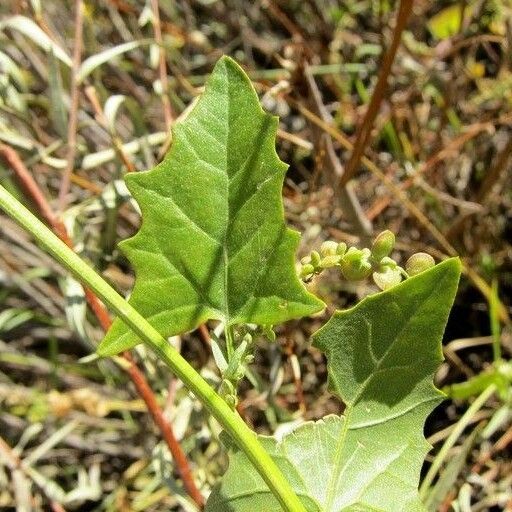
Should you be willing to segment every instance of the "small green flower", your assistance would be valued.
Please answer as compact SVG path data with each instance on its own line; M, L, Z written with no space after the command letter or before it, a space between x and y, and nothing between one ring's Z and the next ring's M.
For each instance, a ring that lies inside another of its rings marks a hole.
M315 271L315 267L311 264L307 264L303 265L300 271L300 277L303 279L310 279L313 275Z
M340 256L344 256L347 250L347 244L344 242L342 242L337 245L336 254Z
M320 264L321 259L320 254L316 251L312 251L311 254L311 263L315 268L319 266Z
M419 252L412 255L408 260L406 264L406 271L410 276L414 276L419 274L435 266L435 262L433 257L428 254L423 252Z
M399 268L384 267L381 271L372 273L372 276L375 283L381 290L385 290L390 288L400 283L402 279L402 275Z
M371 274L372 270L372 266L370 262L365 259L361 258L362 259L347 260L343 259L341 262L341 271L344 277L348 280L353 281L357 281L362 280L366 278Z
M362 250L355 247L350 247L347 251L343 257L343 261L349 262L355 262L359 261L365 256Z
M323 242L320 248L320 253L322 257L332 256L336 255L337 251L338 245L336 242L332 241L326 241L324 242Z
M389 257L385 257L380 260L379 265L378 264L379 269L386 267L393 269L397 268L398 264L397 265L396 261Z
M395 236L390 230L385 230L378 235L375 239L372 245L371 252L372 256L374 260L379 261L383 258L389 256L393 249L395 244Z
M320 263L320 266L322 269L331 268L339 264L340 260L341 260L341 256L335 255L328 255L323 258Z

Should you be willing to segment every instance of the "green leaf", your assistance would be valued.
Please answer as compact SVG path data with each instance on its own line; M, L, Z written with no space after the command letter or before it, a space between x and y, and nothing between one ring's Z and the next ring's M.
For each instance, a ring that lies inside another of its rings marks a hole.
M342 417L330 415L316 422L308 422L280 440L263 436L262 441L310 512L422 512L426 510L419 499L417 489L422 464L429 447L423 435L424 420L444 395L433 386L433 376L442 358L441 339L455 294L460 273L460 262L453 258L388 290L366 298L350 310L337 312L313 337L313 345L327 354L330 389L347 405ZM279 512L281 508L243 454L232 446L229 467L219 487L214 490L207 504L206 512Z
M261 109L257 96L247 76L233 60L224 56L219 61L207 83L204 93L187 118L173 127L173 142L166 159L152 171L128 174L125 182L141 208L143 221L140 231L121 246L136 270L137 280L129 302L163 335L169 336L190 330L209 319L218 319L229 325L249 323L275 324L314 313L323 308L323 303L307 292L296 276L294 257L300 235L285 226L281 192L286 166L277 156L275 142L278 120ZM97 351L102 355L110 355L129 348L138 343L136 336L117 319Z

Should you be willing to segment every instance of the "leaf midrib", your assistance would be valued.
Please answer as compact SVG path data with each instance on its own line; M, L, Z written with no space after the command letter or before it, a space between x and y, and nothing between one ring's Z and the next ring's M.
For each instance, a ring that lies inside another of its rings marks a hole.
M352 411L352 406L347 404L345 411L343 415L344 419L343 423L342 432L336 445L334 461L334 468L329 479L327 499L325 512L331 511L335 495L335 483L338 478L338 473L341 469L340 465L341 463L341 457L343 452L343 448L348 431L348 426Z
M226 206L226 227L224 234L222 250L223 250L224 276L223 282L224 286L224 298L225 320L226 327L230 324L229 297L229 265L228 236L231 225L230 208L229 204L230 196L230 178L228 170L229 147L231 138L231 90L227 76L227 69L226 72L227 102L227 116L224 118L226 123L225 134L226 132L225 155L225 180Z
M252 236L242 245L238 247L234 254L230 257L228 243L228 238L232 228L234 221L240 212L244 207L262 188L267 183L275 178L275 174L271 174L264 179L236 211L232 216L229 204L231 190L230 185L236 178L240 172L244 170L252 155L251 151L232 176L229 176L228 167L228 160L230 148L231 134L231 108L232 104L231 97L231 89L227 81L227 114L224 119L226 119L225 170L225 192L228 205L227 209L226 228L223 239L222 244L224 268L224 297L225 319L226 325L230 325L233 320L230 313L229 300L229 265L236 257L252 240ZM258 274L253 288L247 298L244 304L240 305L233 318L236 319L239 312L242 311L247 304L253 297L262 277L268 268L274 250L270 250L268 254L264 265ZM259 111L255 114L261 119L270 115L261 109L261 107L257 107ZM259 233L264 224L255 231ZM283 229L288 229L284 225Z
M340 476L338 474L341 469L341 461L346 437L349 430L350 418L355 405L356 405L361 397L374 373L380 370L383 363L393 348L397 340L402 334L412 320L424 306L438 290L444 281L445 274L436 284L425 299L423 300L421 305L416 312L416 315L412 315L407 319L381 357L371 373L362 384L361 388L351 402L346 404L346 408L343 415L345 419L341 436L336 445L334 461L334 468L331 474L328 486L328 492L325 512L334 512L332 509L336 488L335 484ZM397 416L398 417L409 412L418 407L419 404L414 404L414 406L408 410ZM368 344L371 346L371 339Z

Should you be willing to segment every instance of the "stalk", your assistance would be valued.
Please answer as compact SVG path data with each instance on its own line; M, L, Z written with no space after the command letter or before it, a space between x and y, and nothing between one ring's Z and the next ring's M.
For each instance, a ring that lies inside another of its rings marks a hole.
M36 239L45 249L80 281L94 291L119 317L134 332L152 349L157 353L173 372L210 412L233 439L236 444L246 455L280 503L285 512L307 512L305 508L273 460L260 443L255 434L215 391L171 345L126 301L86 263L4 188L0 184L0 207Z

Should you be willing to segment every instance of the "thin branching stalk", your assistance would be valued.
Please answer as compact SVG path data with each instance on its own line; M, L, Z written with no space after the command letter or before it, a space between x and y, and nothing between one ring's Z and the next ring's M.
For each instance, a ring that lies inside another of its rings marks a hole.
M508 164L512 154L512 136L500 152L496 156L493 164L485 175L481 185L476 194L475 201L480 204L483 204L489 193L509 168ZM446 232L446 238L454 242L457 240L466 225L471 213L465 213L458 216L451 226Z
M489 307L490 327L493 341L492 345L493 349L493 359L495 363L499 363L502 359L501 339L500 324L498 310L499 301L498 288L498 283L496 279L493 279L491 288L492 292L489 302Z
M136 170L135 166L125 150L124 150L121 139L119 137L114 131L110 129L102 107L97 96L96 90L94 86L90 85L85 88L85 94L90 103L95 113L95 118L102 127L109 133L114 149L125 166L128 172L135 172Z
M466 127L463 133L448 141L441 149L437 151L415 169L413 175L401 181L397 186L402 190L407 190L415 184L417 178L425 175L431 172L441 163L451 156L458 153L465 144L483 132L494 128L494 124L491 120L490 122L472 124ZM389 194L383 197L379 197L366 213L370 219L374 219L384 211L393 201L394 194Z

